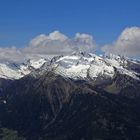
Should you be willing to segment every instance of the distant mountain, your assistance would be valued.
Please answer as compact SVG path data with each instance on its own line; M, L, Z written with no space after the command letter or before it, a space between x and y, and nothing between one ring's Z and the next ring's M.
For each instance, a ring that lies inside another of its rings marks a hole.
M41 67L47 60L44 58L40 58L42 59L30 59L22 63L6 62L0 62L0 77L6 79L19 79L30 73L32 71Z
M4 77L1 77L0 84L1 91L0 92L0 138L5 138L5 131L12 135L15 134L16 139L39 140L95 140L99 139L104 140L140 140L140 78L140 62L136 60L132 60L128 58L113 55L105 56L98 56L94 54L88 54L83 52L79 52L63 56L63 55L55 57L50 60L46 59L34 60L30 60L19 65L15 64L4 64L8 72L11 68L14 72L15 76L8 75ZM21 66L25 66L24 73L21 77L15 75L21 70ZM15 139L11 137L11 140Z
M50 61L50 59L43 58L39 59L32 59L28 60L23 63L12 63L8 62L4 63L4 62L0 63L0 77L6 79L19 79L32 72L35 70L40 69L40 71L45 71L49 70L52 71L57 74L74 79L91 79L95 81L100 77L104 79L113 78L117 70L120 74L127 75L135 79L139 80L140 74L140 61L136 60L132 60L128 58L123 57L110 54L109 56L103 56L101 57L94 54L82 52L76 52L69 55L62 56L64 55L53 57Z

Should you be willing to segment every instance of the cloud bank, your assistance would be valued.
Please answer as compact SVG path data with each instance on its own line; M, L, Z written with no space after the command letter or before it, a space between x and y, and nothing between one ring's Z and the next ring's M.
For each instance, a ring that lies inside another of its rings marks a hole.
M0 47L0 61L19 61L30 58L34 57L38 57L48 55L55 55L66 54L71 53L77 51L82 51L91 52L95 49L96 45L91 35L85 34L76 33L74 37L72 38L70 38L63 34L58 31L54 31L48 35L43 34L39 35L31 40L27 45L27 46L21 49L17 49L16 47L10 47L4 48Z
M4 48L0 47L0 61L19 61L23 60L25 56L24 55L21 51L16 49L16 47L12 46L14 47L8 47Z
M132 57L139 57L140 55L140 28L138 27L130 27L132 28L127 28L123 30L123 31L118 38L114 43L108 45L108 44L102 47L102 51L107 52L105 53L110 53L122 55Z
M58 31L55 31L47 35L42 34L38 36L31 40L28 46L21 51L25 53L36 54L65 54L70 53L76 51L88 51L86 52L92 51L94 50L96 45L95 44L93 40L92 36L91 36L87 34L82 34L78 33L72 38L70 38L63 34Z
M10 47L4 48L0 47L0 61L21 61L29 58L36 57L40 57L50 55L55 55L66 54L71 53L76 51L93 52L95 51L96 45L96 44L92 36L88 34L83 34L77 33L71 38L65 35L58 31L55 31L47 35L43 34L41 34L32 39L24 48L20 49L19 49L15 47ZM133 57L139 57L140 55L140 28L138 27L130 27L132 28L128 28L124 29L120 35L117 40L110 44L104 45L101 49L103 52L108 53L118 54L121 55Z

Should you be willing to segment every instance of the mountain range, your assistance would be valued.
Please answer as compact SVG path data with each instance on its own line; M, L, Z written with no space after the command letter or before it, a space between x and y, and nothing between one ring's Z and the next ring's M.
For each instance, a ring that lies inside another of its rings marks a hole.
M9 62L0 62L0 137L2 140L8 136L9 136L10 140L20 139L35 140L109 140L140 140L140 70L140 61L121 56L110 54L106 56L97 56L96 54L81 52L75 52L67 55L54 56L53 58L50 58L31 59L21 63Z

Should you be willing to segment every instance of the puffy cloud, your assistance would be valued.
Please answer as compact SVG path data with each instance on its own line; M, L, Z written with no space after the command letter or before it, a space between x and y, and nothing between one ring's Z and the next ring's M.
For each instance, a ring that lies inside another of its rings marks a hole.
M91 35L86 34L82 34L78 33L72 38L70 38L63 34L58 31L54 31L48 35L43 34L39 35L31 40L27 46L21 49L17 49L16 47L8 47L4 48L0 47L0 61L22 61L25 59L37 57L43 57L47 55L57 55L70 53L76 51L90 51L90 52L94 50L96 45L95 44Z
M48 35L42 34L38 36L31 40L28 46L21 51L28 54L56 54L54 55L61 54L65 54L70 53L76 51L93 51L95 48L95 42L93 40L92 36L87 34L83 34L77 33L74 38L69 38L65 35L61 33L58 31L54 31Z
M102 51L106 52L107 53L112 53L122 55L133 57L135 57L140 56L140 28L138 27L130 27L132 28L127 28L123 30L123 31L116 41L113 43L109 45L106 45L102 47Z
M0 48L0 61L20 61L24 59L24 54L20 52L20 51L16 49L17 48L13 46L13 47Z
M26 47L21 49L17 49L16 47L8 47L4 48L0 47L0 61L21 61L21 60L33 57L40 57L46 55L54 55L65 54L70 53L76 51L80 51L93 52L95 49L96 45L91 35L85 34L76 33L74 37L70 38L67 36L63 34L58 31L54 31L48 35L42 34L32 39ZM140 56L140 28L138 27L133 27L124 29L116 41L111 44L103 46L101 50L107 53L111 53L134 57Z

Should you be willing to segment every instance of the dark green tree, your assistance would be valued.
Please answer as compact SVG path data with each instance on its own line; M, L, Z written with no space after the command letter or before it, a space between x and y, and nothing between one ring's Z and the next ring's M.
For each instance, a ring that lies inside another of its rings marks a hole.
M0 140L25 140L25 138L18 136L18 132L14 130L12 130L5 128L1 128L0 131Z

